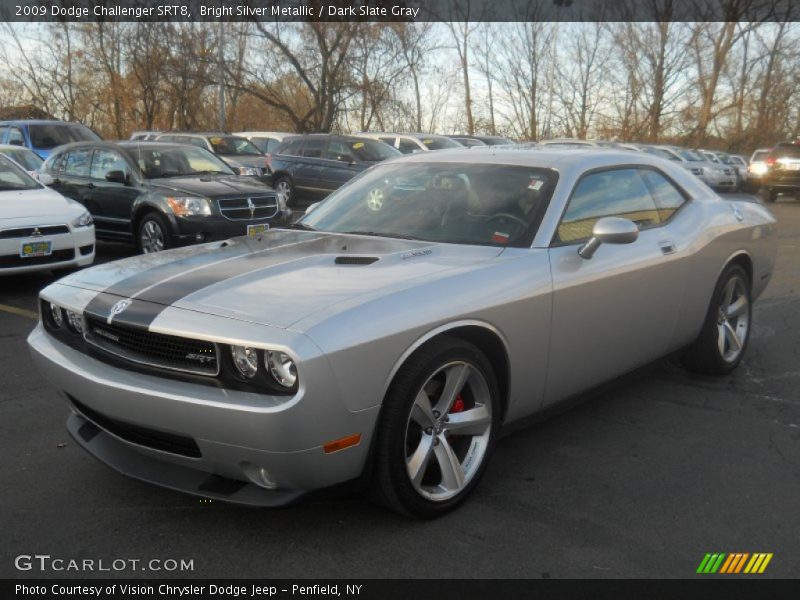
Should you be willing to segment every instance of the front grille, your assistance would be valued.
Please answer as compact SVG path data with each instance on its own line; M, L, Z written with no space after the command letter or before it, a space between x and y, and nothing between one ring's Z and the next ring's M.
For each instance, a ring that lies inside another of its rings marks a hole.
M73 260L75 257L75 249L66 249L64 250L54 250L50 256L27 257L23 258L18 255L10 255L0 256L0 268L10 268L31 266L55 263Z
M155 333L139 328L114 324L109 325L104 321L91 317L86 317L85 340L101 350L123 359L142 365L201 375L216 376L219 372L219 355L217 345L211 342Z
M126 441L142 446L193 458L200 458L202 454L195 440L189 437L159 431L148 428L119 421L102 414L88 407L69 394L70 401L80 413L99 427Z
M54 226L26 227L0 230L0 239L23 238L67 234L71 232L66 225L56 225ZM35 233L38 229L38 234Z
M250 197L218 200L219 209L222 215L229 220L250 220L267 219L273 217L278 211L278 204L275 196L266 196L262 197Z

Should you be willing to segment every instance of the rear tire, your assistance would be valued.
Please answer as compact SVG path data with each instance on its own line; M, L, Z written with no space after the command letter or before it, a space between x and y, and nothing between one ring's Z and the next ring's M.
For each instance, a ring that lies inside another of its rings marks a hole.
M461 339L442 337L433 340L414 353L397 373L384 401L380 421L376 431L375 466L372 489L374 499L400 513L422 518L433 518L446 514L464 501L477 484L485 469L494 447L501 415L499 388L491 364L477 347Z
M764 187L762 191L762 195L765 202L772 203L776 202L778 196L778 192L772 188L768 187Z
M726 375L737 367L745 353L751 328L752 316L751 283L746 271L739 264L729 264L722 273L714 290L703 327L699 336L687 350L683 358L685 366L695 372L714 375Z

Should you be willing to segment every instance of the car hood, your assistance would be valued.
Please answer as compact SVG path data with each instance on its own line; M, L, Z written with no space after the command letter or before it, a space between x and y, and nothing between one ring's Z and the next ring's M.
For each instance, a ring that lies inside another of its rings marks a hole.
M312 315L323 318L337 313L340 305L363 302L440 277L444 272L471 269L499 255L504 249L497 247L444 244L373 237L287 230L273 230L259 239L235 238L226 242L201 245L118 261L83 270L61 280L61 284L102 292L86 307L88 312L104 319L110 316L111 307L122 299L133 298L132 307L114 318L116 322L147 326L168 306L286 329Z
M13 219L22 219L35 217L41 221L42 218L63 220L74 211L69 201L60 194L47 188L17 191L6 191L0 192L0 222Z
M273 192L270 188L250 177L231 176L197 176L177 177L149 180L150 187L162 194L169 193L183 193L214 198L248 195L259 196Z

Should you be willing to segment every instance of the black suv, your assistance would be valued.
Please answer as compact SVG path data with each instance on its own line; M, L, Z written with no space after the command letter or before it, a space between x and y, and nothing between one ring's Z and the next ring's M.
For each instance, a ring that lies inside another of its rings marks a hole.
M763 179L763 184L766 191L765 198L768 202L775 202L779 193L800 193L800 137L794 142L782 142L775 145L770 151L766 159L767 172Z
M398 150L382 142L366 138L328 134L311 134L286 138L272 154L267 154L267 161L272 174L272 184L279 198L287 204L295 204L300 197L313 201L321 199L340 187L356 175L376 163L402 155Z
M140 143L128 141L119 143L89 142L69 144L57 149L42 166L42 183L85 205L94 218L97 238L135 242L143 253L155 252L177 245L217 240L242 235L256 236L273 224L283 225L289 222L291 213L277 198L273 189L253 178L237 176L229 166L207 150L186 145L154 142Z

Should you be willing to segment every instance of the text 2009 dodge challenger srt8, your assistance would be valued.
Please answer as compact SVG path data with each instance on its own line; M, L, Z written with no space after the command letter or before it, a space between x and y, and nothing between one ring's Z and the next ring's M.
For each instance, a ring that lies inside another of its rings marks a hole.
M373 167L315 207L291 229L269 231L257 239L240 238L105 264L64 278L41 292L41 323L28 339L37 363L71 405L68 428L79 444L100 460L131 477L206 497L263 506L287 503L305 492L365 476L386 505L424 518L451 510L474 489L492 451L499 427L679 349L690 369L725 375L742 360L751 327L751 304L764 290L772 272L776 248L775 222L768 210L754 202L724 200L679 167L643 153L583 150L485 150L408 156Z

